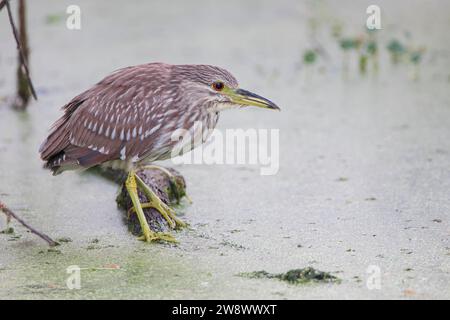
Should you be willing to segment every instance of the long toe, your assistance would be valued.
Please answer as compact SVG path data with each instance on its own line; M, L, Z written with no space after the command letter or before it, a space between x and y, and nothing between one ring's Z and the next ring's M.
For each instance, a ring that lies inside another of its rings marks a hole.
M148 243L155 241L164 241L174 243L178 243L178 241L171 235L167 233L159 232L155 233L152 233L154 234L147 236L143 235L139 237L138 236L138 240L147 242Z

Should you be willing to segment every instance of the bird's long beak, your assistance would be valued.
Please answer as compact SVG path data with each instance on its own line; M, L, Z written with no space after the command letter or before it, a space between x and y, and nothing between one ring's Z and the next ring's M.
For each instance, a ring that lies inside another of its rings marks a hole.
M231 98L234 103L242 105L254 106L268 109L281 110L276 104L269 100L265 98L246 90L240 89L228 89L227 95Z

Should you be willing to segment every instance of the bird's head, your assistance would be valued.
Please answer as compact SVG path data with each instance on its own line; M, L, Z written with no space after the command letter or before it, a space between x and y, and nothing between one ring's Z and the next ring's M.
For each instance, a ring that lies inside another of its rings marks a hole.
M236 79L231 73L224 69L218 67L207 65L177 65L173 71L172 74L177 76L172 78L183 79L179 84L184 91L184 95L188 95L192 99L200 100L215 111L240 107L253 106L270 109L281 110L276 104L265 98L249 91L240 88Z

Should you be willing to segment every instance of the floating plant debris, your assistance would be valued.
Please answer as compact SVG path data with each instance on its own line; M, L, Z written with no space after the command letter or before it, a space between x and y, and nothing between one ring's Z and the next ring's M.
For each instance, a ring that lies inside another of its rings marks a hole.
M262 278L272 279L276 279L287 282L291 284L304 284L313 282L320 283L339 283L341 280L335 276L331 275L330 273L317 270L312 267L307 267L300 269L294 269L290 270L285 273L275 274L269 273L265 270L246 273L240 273L239 276L244 277L255 279Z

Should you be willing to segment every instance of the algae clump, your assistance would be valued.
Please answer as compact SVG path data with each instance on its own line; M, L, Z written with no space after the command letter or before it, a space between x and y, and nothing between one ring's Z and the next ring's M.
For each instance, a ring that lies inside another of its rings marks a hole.
M290 270L284 273L277 274L273 274L263 270L247 273L240 273L239 276L250 278L259 278L276 279L287 282L291 284L304 284L314 282L339 283L341 280L335 276L331 275L330 273L317 270L311 267L306 267L308 268L294 269Z

